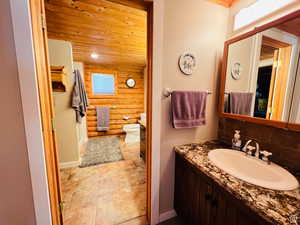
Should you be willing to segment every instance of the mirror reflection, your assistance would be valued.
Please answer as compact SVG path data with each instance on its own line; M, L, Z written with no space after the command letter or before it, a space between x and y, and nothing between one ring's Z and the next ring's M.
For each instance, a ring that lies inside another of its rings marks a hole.
M299 58L300 24L300 18L289 21L278 26L264 31L242 40L236 42L229 45L228 50L226 75L224 99L224 112L259 118L286 122L290 119L291 121L300 123L299 102L296 96L300 95L300 82L297 78L297 67ZM293 99L294 88L295 87L295 93Z

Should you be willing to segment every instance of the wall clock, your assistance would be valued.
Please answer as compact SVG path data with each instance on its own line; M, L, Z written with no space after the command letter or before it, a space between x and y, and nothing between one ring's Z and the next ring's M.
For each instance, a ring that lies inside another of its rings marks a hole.
M179 59L179 67L182 73L184 73L186 75L191 75L194 71L196 67L196 59L194 55L190 53L184 53L186 54L182 54Z
M234 80L239 80L241 75L242 69L241 63L237 62L233 64L231 70L231 75Z
M128 78L126 81L126 83L127 87L132 88L134 88L136 84L136 81L132 78Z

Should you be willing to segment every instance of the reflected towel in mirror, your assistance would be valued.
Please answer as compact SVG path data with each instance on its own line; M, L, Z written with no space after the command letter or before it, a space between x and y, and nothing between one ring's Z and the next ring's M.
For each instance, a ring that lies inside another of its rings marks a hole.
M247 92L244 93L240 92L231 92L229 96L230 102L230 112L234 114L237 114L251 116L251 108L253 96L253 93Z

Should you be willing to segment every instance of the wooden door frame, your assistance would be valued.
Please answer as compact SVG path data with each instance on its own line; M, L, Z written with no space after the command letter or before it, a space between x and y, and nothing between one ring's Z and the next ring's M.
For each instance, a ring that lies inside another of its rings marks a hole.
M26 144L28 155L33 197L36 223L38 225L53 225L51 215L51 209L48 182L44 147L43 132L40 103L39 99L37 75L35 54L32 33L32 24L30 6L29 0L24 0L20 1L10 0L12 22L13 22L14 39L15 43L19 82L20 86L20 96L22 101L23 115L25 128L26 140Z
M147 11L147 80L147 108L146 113L147 117L146 130L146 147L147 151L146 156L146 173L147 195L147 199L146 203L147 207L146 215L148 224L152 224L152 192L153 194L152 185L152 126L152 116L151 118L148 116L153 114L152 106L153 98L152 100L153 92L153 40L154 36L153 31L154 22L153 17L154 17L153 13L154 7L153 1L139 0L107 0L109 1L124 5L130 7L139 9Z
M51 207L50 198L53 194L49 188L51 180L46 178L55 174L48 174L51 169L47 163L47 151L43 136L44 123L41 108L38 84L38 71L36 66L37 58L36 52L34 48L32 16L30 9L30 4L33 0L26 0L18 1L10 0L16 50L17 61L19 72L19 77L21 97L23 105L23 112L30 169L33 193L36 221L38 225L51 225L55 224L51 217ZM152 136L154 133L152 130L152 119L148 115L147 126L147 146L150 150L147 154L148 159L147 162L147 218L151 224L156 224L159 219L159 210L158 206L159 198L159 163L152 162ZM158 114L160 110L152 111L152 103L157 98L156 94L152 92L153 86L153 39L153 22L153 11L154 5L152 1L145 1L144 5L145 5L148 12L148 20L151 21L148 25L148 33L147 44L149 51L147 52L148 64L148 79L147 114L160 118ZM144 2L143 0L127 1L129 0L115 0L122 4ZM154 141L156 148L158 145L157 136ZM155 154L159 159L159 148ZM157 66L157 60L155 60L155 66ZM49 128L49 119L47 125ZM153 213L153 204L155 208ZM156 82L154 86L158 85Z

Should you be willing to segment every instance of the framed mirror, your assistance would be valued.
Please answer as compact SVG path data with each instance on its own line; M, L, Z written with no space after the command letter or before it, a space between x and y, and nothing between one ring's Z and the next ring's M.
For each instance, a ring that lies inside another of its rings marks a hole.
M257 28L254 30L225 42L223 64L222 71L220 104L219 108L221 116L279 127L300 130L300 97L300 77L300 68L298 68L300 57L300 10L270 23Z
M132 78L128 78L126 81L126 83L127 87L132 88L134 88L136 84L136 81Z

